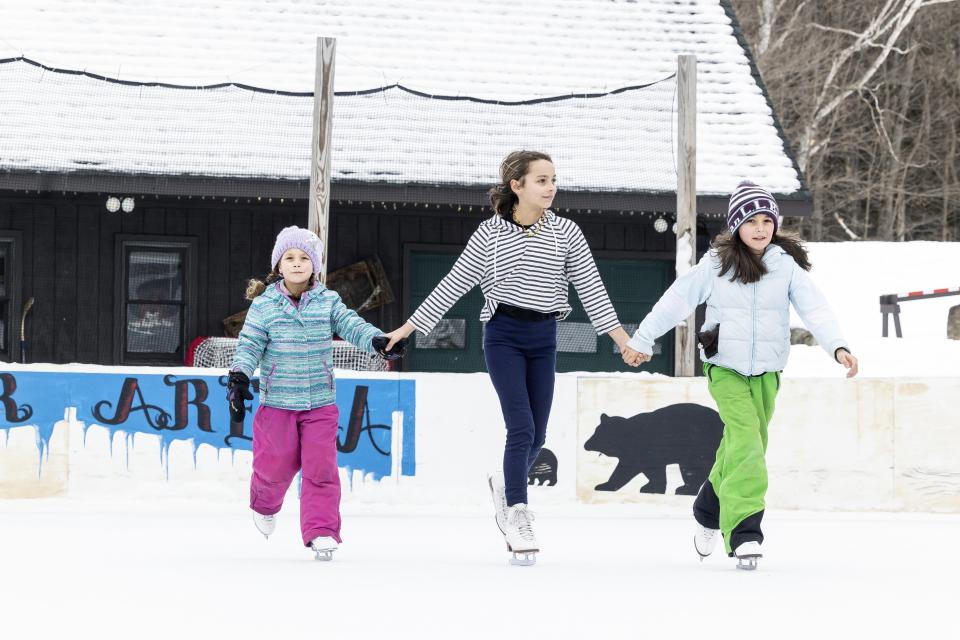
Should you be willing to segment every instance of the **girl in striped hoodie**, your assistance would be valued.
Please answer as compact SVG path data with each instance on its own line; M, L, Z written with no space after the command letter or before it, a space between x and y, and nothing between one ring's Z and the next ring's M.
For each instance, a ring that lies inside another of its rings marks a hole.
M485 300L479 319L485 322L484 353L490 377L499 398L507 430L502 473L493 473L489 479L495 505L496 520L517 563L531 565L539 548L531 524L533 516L527 505L527 480L529 471L543 445L554 391L557 323L572 311L567 299L568 283L573 283L598 335L606 333L623 349L629 338L619 321L600 278L589 247L578 225L548 210L557 192L555 168L549 155L529 150L510 153L500 165L500 182L489 191L495 215L482 222L448 275L443 279L403 326L390 334L388 348L416 330L427 335L450 308L474 286L480 285Z
M313 232L293 226L281 230L272 252L272 270L265 283L251 279L246 295L252 302L239 338L235 359L229 376L228 397L233 421L242 421L245 410L244 401L254 398L249 390L250 377L260 368L260 404L253 423L253 470L250 489L250 503L256 528L267 537L275 530L275 515L280 511L285 494L296 473L302 470L300 510L303 545L313 548L319 559L329 560L340 542L340 489L336 443L338 424L332 357L332 340L334 333L365 351L374 352L373 340L383 333L346 307L338 294L319 283L323 244Z

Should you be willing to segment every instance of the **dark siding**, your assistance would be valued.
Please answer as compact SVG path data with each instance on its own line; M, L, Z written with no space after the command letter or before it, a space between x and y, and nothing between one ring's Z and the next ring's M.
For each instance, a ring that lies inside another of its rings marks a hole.
M35 234L32 207L22 202L13 202L7 207L0 203L0 210L9 209L10 213L10 224L9 228L20 232L23 245L20 249L21 257L21 276L23 280L23 287L21 293L21 300L24 305L28 298L34 295L34 289L35 275L33 271L34 239ZM35 309L30 314L26 327L28 340L32 342L33 331L32 326ZM11 331L15 330L19 331L19 318L11 326ZM29 349L31 358L35 349L31 344Z
M22 301L34 295L36 302L27 324L31 362L81 362L114 364L114 342L118 333L115 316L116 238L118 234L189 237L196 239L197 257L195 273L196 303L190 311L196 336L223 336L222 319L249 306L243 295L249 278L267 274L275 235L286 225L306 226L307 204L230 201L178 198L137 197L133 213L108 213L104 206L105 194L62 195L0 192L0 228L20 231L22 239ZM404 322L409 310L404 309L404 248L405 244L463 246L487 214L475 208L475 212L396 207L374 208L335 206L331 216L328 269L334 270L372 256L380 257L396 301L363 316L388 331ZM593 251L671 254L673 234L654 232L650 216L563 214L579 223ZM719 222L709 225L711 234L717 232Z
M379 311L378 320L380 328L385 331L390 331L399 326L406 319L402 317L402 293L403 289L402 254L402 247L399 240L400 220L398 216L387 213L380 217L377 253L383 265L395 302L386 306Z
M206 331L201 322L200 329L201 333L215 336L222 335L222 328L211 326L217 321L231 315L233 309L240 310L240 300L235 287L231 287L229 266L231 246L229 240L231 236L229 210L210 211L209 222L209 239L206 251L201 246L199 252L208 254L208 270L206 274L206 290L201 286L201 297L205 292L208 302L207 322Z
M150 205L146 205L143 214L143 224L142 229L145 234L156 235L165 235L165 209L152 203ZM120 215L119 213L114 215Z
M21 294L24 301L33 295L36 302L27 323L31 362L115 364L114 352L118 329L115 316L116 238L118 234L195 237L198 249L193 274L196 299L187 322L196 327L196 336L223 336L222 319L248 306L244 298L247 278L265 276L276 233L284 226L306 223L305 206L224 203L183 198L138 198L133 213L107 213L104 204L106 194L73 196L0 192L0 229L19 230L22 240ZM10 329L19 332L19 319L15 320ZM372 217L367 223L376 229L377 220Z
M114 341L119 340L115 317L115 293L116 249L115 236L123 232L123 220L121 216L107 213L101 202L89 205L98 212L100 223L99 245L95 248L99 256L99 266L98 275L100 287L100 297L98 307L98 340L97 347L98 357L97 364L114 364Z
M54 204L39 204L32 209L34 236L34 247L32 264L24 263L24 269L33 269L33 294L35 298L35 304L30 316L31 330L31 354L29 360L35 362L64 362L57 359L54 350L56 312L55 305L56 253L55 234L57 229L55 223L56 218Z
M642 251L644 248L644 234L645 230L644 226L637 224L639 220L635 221L631 219L631 223L625 224L624 235L624 250L629 251Z
M57 208L54 225L55 231L53 264L54 264L55 281L53 289L54 295L54 356L61 362L77 362L78 295L77 297L78 275L77 263L78 255L77 233L78 229L78 217L76 203L68 203Z
M198 335L221 335L221 328L212 326L213 332L211 330L212 319L208 320L210 307L208 278L209 274L209 222L211 215L210 210L204 209L186 217L187 227L184 235L196 238L198 247L196 258L197 264L195 285L197 289L196 305L194 311L194 324L197 328Z
M430 216L421 218L420 223L420 233L419 242L430 244L443 244L443 222L438 216Z
M77 312L76 327L77 361L89 363L97 362L99 357L98 344L100 314L99 310L101 291L111 285L101 282L99 274L100 219L100 209L90 204L79 203L77 207L78 213L78 242L76 258Z
M625 249L625 225L620 223L611 223L604 226L604 250L616 250L620 251Z
M246 280L250 277L252 268L251 251L252 215L251 211L237 210L231 210L228 217L229 233L224 237L229 239L227 250L228 258L223 264L229 268L229 279L227 283L226 308L222 311L221 319L232 313L232 301L237 292L243 289Z

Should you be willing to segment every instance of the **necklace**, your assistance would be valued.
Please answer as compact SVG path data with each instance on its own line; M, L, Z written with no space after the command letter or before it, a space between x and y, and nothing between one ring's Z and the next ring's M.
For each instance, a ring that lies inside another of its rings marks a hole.
M531 237L537 234L543 228L545 221L545 214L542 212L539 218L535 222L524 229L527 236ZM526 227L519 220L518 211L518 207L514 206L512 213L512 218L515 223L522 228Z

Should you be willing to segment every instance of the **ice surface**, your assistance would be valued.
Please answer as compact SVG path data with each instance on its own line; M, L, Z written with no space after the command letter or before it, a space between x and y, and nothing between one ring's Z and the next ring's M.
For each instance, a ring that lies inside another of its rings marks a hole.
M692 546L693 524L687 510L657 506L547 507L538 511L537 532L543 549L535 567L512 567L491 513L475 503L459 509L344 504L343 544L332 563L318 563L300 541L295 500L285 505L275 535L267 541L254 529L245 504L200 501L104 502L51 499L0 502L0 601L6 638L354 638L743 638L745 634L769 638L916 637L935 632L947 638L955 628L955 580L960 564L953 550L960 516L921 514L834 514L774 511L765 520L764 556L756 573L735 570L736 561L718 551L701 564Z

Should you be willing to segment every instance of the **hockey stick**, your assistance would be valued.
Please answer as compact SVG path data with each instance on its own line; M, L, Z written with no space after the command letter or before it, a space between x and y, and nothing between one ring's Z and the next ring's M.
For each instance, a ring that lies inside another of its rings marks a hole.
M27 347L28 347L25 336L25 327L26 319L34 304L34 297L31 296L26 302L21 314L20 333L20 359L21 363L27 363Z

